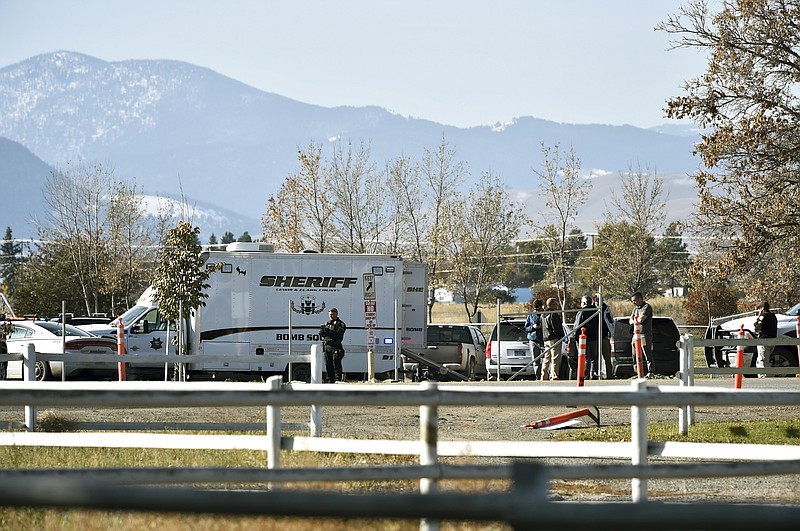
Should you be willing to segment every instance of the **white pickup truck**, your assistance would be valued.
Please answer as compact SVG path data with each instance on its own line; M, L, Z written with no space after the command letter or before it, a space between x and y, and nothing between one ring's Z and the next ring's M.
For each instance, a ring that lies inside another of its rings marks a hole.
M414 350L414 354L433 363L428 364L407 356L403 357L403 367L406 374L410 376L412 380L431 379L439 380L447 376L448 370L457 372L468 380L482 379L486 377L484 360L485 356L486 340L479 327L472 325L446 324L429 324L427 328L426 338L428 346L423 350Z

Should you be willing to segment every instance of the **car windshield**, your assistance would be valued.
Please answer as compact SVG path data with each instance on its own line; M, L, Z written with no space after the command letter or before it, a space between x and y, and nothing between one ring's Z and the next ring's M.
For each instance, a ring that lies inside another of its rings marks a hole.
M785 315L794 316L799 316L800 314L800 303L798 303L786 312Z
M124 312L119 318L116 318L109 324L112 326L116 326L118 319L121 318L124 326L127 327L132 323L138 319L141 315L151 308L147 306L137 305Z
M442 327L435 326L427 328L427 340L429 344L446 343L472 343L469 330L463 327L452 327L444 326Z
M500 341L528 341L527 336L527 332L525 331L523 322L501 322L500 327ZM497 327L493 331L491 341L497 341Z
M62 337L62 326L63 326L67 336L71 336L90 337L90 334L74 326L68 324L64 325L54 322L41 322L35 323L58 337Z

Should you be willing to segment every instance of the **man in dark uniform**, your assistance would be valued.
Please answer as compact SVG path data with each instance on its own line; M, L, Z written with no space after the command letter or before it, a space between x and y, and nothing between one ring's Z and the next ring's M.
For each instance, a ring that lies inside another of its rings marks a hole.
M757 308L760 312L754 325L757 338L773 338L777 337L777 319L774 313L770 312L770 306L768 301L763 301L761 305ZM774 345L757 345L757 352L756 367L762 368L771 366L771 362L770 358L774 349ZM766 374L758 374L758 378L764 378Z
M9 322L7 322L5 314L0 314L0 354L8 354L6 339L7 333L10 333L11 327ZM0 361L0 380L5 380L7 376L7 361Z
M332 308L329 312L329 321L321 326L320 335L323 342L323 348L325 356L326 370L326 383L332 383L343 380L342 359L345 354L342 343L344 335L346 331L346 324L338 318L338 309Z

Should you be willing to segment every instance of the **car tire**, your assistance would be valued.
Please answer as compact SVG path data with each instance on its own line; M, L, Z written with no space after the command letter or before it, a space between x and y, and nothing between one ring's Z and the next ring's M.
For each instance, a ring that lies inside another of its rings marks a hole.
M476 363L474 358L470 357L467 364L465 375L469 381L476 381Z
M769 362L771 367L798 367L798 359L796 353L784 347L778 346L772 352ZM785 375L777 375L775 376L790 377L794 377L794 374L789 374Z
M50 368L49 363L42 361L36 361L34 369L34 376L36 381L44 381L49 380L53 377Z

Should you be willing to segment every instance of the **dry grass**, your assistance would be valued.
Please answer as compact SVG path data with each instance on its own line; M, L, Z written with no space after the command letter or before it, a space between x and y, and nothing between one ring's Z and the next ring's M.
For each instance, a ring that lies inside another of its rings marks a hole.
M36 426L36 431L43 432L64 432L73 431L74 423L71 419L61 416L56 412L52 410L47 410L38 415Z

